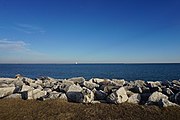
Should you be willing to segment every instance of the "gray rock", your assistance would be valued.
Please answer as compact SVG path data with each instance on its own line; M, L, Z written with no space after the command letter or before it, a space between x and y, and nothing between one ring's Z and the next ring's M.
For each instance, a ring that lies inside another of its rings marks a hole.
M150 88L146 87L142 87L141 90L142 88L142 93L150 93Z
M0 88L0 98L10 95L14 92L15 88L16 87L6 87L4 88Z
M27 85L29 85L31 83L35 83L35 80L25 77L21 78L18 79L22 81Z
M72 85L70 86L69 86L67 91L66 94L68 98L69 101L76 102L81 102L83 98L82 90L83 90L80 86L76 85Z
M83 88L82 93L83 96L82 103L92 103L90 102L94 101L94 93L90 90L86 88Z
M77 83L80 84L82 83L86 80L82 77L74 77L76 78L71 78L67 80L69 81L73 81L76 85Z
M42 83L42 80L38 79L34 82L38 85L42 85L43 81Z
M147 103L148 100L151 95L151 93L142 93L144 94L139 94L141 95L141 99L140 104L144 104Z
M65 100L69 100L68 99L65 93L61 93L59 97L59 99Z
M16 73L15 78L19 79L17 78L21 78L24 77L20 74L17 74Z
M9 85L4 83L1 83L0 86L0 88L9 87Z
M141 87L141 88L145 86L146 86L146 85L145 81L141 80L135 80L134 82L134 86Z
M120 80L116 79L112 79L112 83L116 86L122 87L125 83L125 80L123 79Z
M162 81L162 85L168 87L172 86L172 83L171 82L166 80L167 81Z
M104 85L105 86L101 86L100 89L107 93L112 93L112 91L114 91L120 88L118 87L120 86L116 86Z
M108 96L107 99L108 102L117 104L125 102L128 100L128 97L124 88L125 87L122 87L120 88L116 91L115 91Z
M170 96L174 94L170 88L163 88L162 91L162 93L168 96Z
M98 101L91 101L92 104L100 104L102 102Z
M180 92L178 92L175 96L175 102L180 105Z
M10 84L17 79L11 78L0 78L0 83Z
M151 81L147 81L148 86L152 88L153 87L160 87L161 86L161 82L159 81L154 81L156 82Z
M162 89L159 87L150 87L150 92L152 93L157 91L158 92L162 92Z
M20 86L18 87L22 87L24 84L22 80L15 80L14 82L13 80L13 85L14 83L15 87Z
M22 93L22 98L25 99L37 99L43 97L47 95L47 92L46 91L42 91L39 89L33 89L35 90L26 91Z
M135 103L136 104L140 103L141 99L141 95L139 94L134 94L129 97L127 102L131 103Z
M95 91L94 95L95 93L95 99L98 100L106 100L108 94L105 92L101 90L96 90L98 91Z
M35 83L31 83L28 85L34 88L37 88L38 86L39 85Z
M167 99L163 99L165 98L161 99L158 103L159 106L162 107L175 106L179 106L176 104L171 102Z
M52 89L48 88L44 88L43 90L49 93L52 92Z
M98 84L91 82L88 81L84 81L82 85L83 86L84 86L89 89L92 90L95 88L98 88L100 86Z
M21 92L33 90L34 88L30 86L26 85L23 85L21 89Z
M37 85L36 89L44 90L42 89L44 88L40 85Z
M9 87L14 87L16 86L12 83L7 86Z
M135 93L142 93L142 89L140 87L136 86L130 89L129 90Z
M14 93L16 94L12 94L4 98L9 98L18 99L22 99L22 95L18 93Z
M50 92L48 96L49 99L55 99L59 98L59 97L61 93L54 91L52 92Z
M173 80L172 83L177 85L180 86L180 80Z
M93 78L88 81L93 82L98 84L105 81L105 79L95 78Z
M162 99L167 99L168 101L168 96L165 95L160 92L155 92L153 93L152 93L148 99L148 100L147 104L156 103L157 103Z

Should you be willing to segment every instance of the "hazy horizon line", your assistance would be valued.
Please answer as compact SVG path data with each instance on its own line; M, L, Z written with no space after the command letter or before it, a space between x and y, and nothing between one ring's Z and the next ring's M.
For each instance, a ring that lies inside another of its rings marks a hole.
M26 62L28 63L24 62L25 63L21 62L21 63L12 62L10 63L0 63L1 64L180 64L180 62L126 62L128 63L124 62L77 62L79 63L73 62L64 62L60 63L52 62L46 62L48 63L44 62Z

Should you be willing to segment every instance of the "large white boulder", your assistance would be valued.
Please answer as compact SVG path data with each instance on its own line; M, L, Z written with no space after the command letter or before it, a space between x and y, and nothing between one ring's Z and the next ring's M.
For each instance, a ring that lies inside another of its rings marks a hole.
M0 88L0 98L10 95L14 92L15 88L16 87L6 87L4 88Z
M113 92L109 95L107 99L108 101L109 102L117 104L125 102L128 100L128 97L124 88L125 87L120 87L119 89Z

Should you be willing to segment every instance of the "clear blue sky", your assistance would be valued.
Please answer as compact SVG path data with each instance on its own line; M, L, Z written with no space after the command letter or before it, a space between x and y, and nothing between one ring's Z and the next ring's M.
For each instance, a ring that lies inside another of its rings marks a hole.
M0 63L70 63L78 61L87 63L92 62L107 62L105 63L114 62L122 63L167 62L180 62L180 0L0 0Z

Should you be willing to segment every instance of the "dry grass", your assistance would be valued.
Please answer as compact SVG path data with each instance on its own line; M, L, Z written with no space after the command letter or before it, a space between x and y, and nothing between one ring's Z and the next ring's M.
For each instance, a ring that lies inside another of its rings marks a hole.
M88 104L70 103L63 101L59 100L37 101L33 100L29 100L9 99L4 99L0 100L0 119L3 120L22 120L20 119L27 120L142 120L146 119L147 120L149 119L154 120L158 119L159 120L176 120L180 119L180 107L176 107L160 108L156 106L145 106L130 104L125 103L123 104L118 105L110 104Z

